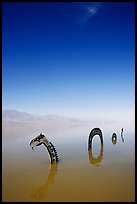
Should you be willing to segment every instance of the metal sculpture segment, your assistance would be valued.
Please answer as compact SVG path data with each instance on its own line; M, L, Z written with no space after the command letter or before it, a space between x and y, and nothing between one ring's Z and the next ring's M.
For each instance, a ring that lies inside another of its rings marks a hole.
M34 147L38 146L42 144L44 144L48 151L50 158L50 162L53 163L58 162L59 160L57 152L54 145L46 138L44 134L41 133L41 134L36 137L35 138L31 140L30 145L34 151Z
M123 127L121 130L121 136L122 142L124 142L123 131Z
M117 137L116 133L113 133L112 136L112 143L115 145L117 142Z
M101 144L103 144L103 137L102 132L100 128L95 128L91 130L88 141L88 149L90 150L91 149L92 141L93 137L96 135L98 135L100 138Z
M92 165L96 166L102 161L103 157L103 136L102 132L100 128L95 128L91 130L88 141L88 152L89 160ZM94 157L92 151L92 144L93 138L96 134L97 135L100 137L101 144L100 153L98 157Z

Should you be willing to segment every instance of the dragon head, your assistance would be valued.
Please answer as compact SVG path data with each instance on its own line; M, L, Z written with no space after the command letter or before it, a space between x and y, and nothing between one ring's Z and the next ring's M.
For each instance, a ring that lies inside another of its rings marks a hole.
M44 135L45 134L41 133L40 134L30 141L30 145L34 151L34 147L38 146L44 143L48 145L49 145L49 141L48 140Z

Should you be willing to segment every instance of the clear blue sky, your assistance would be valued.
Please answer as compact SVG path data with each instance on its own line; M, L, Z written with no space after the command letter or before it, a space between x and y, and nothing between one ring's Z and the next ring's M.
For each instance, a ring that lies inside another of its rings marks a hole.
M45 2L3 2L2 5L2 109L12 109L31 113L46 114L54 114L79 117L80 116L87 117L112 118L118 117L123 114L124 118L129 113L134 113L135 107L135 3L87 2L58 3L53 2L49 3Z

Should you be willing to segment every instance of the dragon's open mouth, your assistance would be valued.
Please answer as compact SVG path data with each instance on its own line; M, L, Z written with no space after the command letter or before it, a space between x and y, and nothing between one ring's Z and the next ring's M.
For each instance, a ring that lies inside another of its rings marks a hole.
M38 144L35 146L40 146L41 144L42 143Z

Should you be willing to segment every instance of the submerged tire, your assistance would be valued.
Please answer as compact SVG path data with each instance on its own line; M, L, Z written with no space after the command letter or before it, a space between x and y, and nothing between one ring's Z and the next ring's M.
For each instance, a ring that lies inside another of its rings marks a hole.
M95 128L93 129L92 129L89 135L88 142L88 154L89 160L92 165L97 166L97 164L98 164L102 161L103 157L103 136L102 132L100 128ZM93 139L95 135L98 135L100 139L101 146L100 147L100 152L98 156L99 157L94 157L92 151L92 145Z
M103 144L103 136L102 132L100 128L93 128L90 133L89 135L88 144L88 150L90 150L92 145L92 140L95 135L98 135L100 138L101 144Z
M117 137L116 133L113 133L112 136L112 143L115 145L117 142Z

